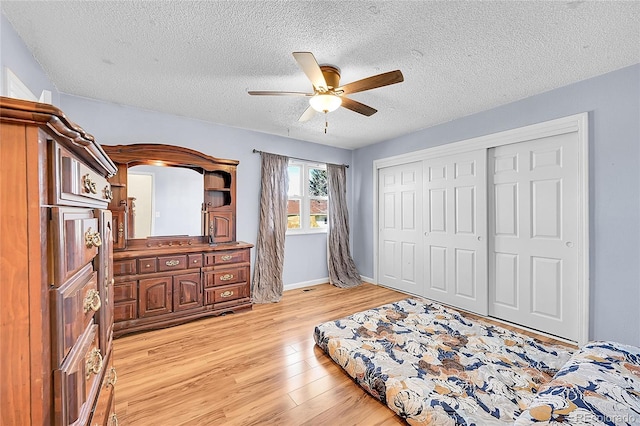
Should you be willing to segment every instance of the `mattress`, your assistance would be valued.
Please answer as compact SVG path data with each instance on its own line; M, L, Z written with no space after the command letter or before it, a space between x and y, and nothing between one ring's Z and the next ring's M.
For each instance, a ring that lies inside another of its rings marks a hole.
M555 374L568 360L573 353L570 349L560 346L545 345L534 339L491 324L463 317L459 312L420 298L410 298L361 312L316 326L314 332L315 343L326 353L360 386L412 425L492 425L511 424L531 402L542 385L550 381Z

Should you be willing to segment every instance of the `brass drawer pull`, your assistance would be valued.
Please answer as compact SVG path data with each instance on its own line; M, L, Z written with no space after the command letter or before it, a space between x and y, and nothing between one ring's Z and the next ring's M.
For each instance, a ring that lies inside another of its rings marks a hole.
M111 201L113 198L113 193L108 184L103 190L103 196L105 200Z
M86 359L85 369L85 377L88 381L92 373L96 375L102 370L103 364L103 358L98 348L94 348L88 355Z
M221 258L222 261L228 261L232 259L234 257L231 255L222 255Z
M85 234L85 243L87 247L87 248L98 247L102 245L101 237L100 236L99 232L93 232L92 228L90 227L89 227Z
M106 386L108 386L115 387L117 380L117 376L116 369L115 367L111 367L109 371L108 376L106 380Z
M169 260L165 262L166 266L176 266L180 264L180 261L178 260Z
M234 278L234 275L232 274L224 274L226 275L222 275L220 278L221 281L228 281Z
M101 300L98 291L94 289L90 289L87 294L84 300L84 313L88 313L91 310L96 312L100 309L101 305Z
M234 292L230 290L228 290L223 292L219 295L223 298L225 298L230 297L234 295Z
M97 188L96 183L91 180L89 174L87 174L82 177L82 184L84 192L88 193L97 194Z
M119 424L116 413L113 413L111 416L111 425L114 426L118 426Z

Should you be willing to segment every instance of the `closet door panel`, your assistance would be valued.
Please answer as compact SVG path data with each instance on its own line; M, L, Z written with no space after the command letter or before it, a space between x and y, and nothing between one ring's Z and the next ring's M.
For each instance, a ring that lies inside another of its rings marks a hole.
M378 209L379 236L378 249L379 261L378 280L380 284L402 291L422 296L423 278L419 262L422 258L422 222L420 210L422 206L422 162L417 162L380 169L378 175L378 198L380 202Z
M489 150L490 221L489 274L491 284L489 310L492 316L570 339L578 339L577 310L575 300L577 292L577 192L577 142L573 132L520 143L502 146Z
M466 153L425 160L424 165L425 174L424 183L425 192L423 213L425 232L423 237L424 253L425 296L444 303L483 315L487 314L487 260L486 221L487 217L486 192L486 150L482 149Z

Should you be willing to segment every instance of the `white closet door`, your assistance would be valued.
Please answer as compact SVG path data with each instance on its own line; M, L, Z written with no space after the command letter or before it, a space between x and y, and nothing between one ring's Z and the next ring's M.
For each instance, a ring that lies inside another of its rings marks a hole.
M461 154L431 159L424 161L424 178L425 192L424 207L424 258L425 296L434 300L483 315L488 312L487 257L486 150L482 149Z
M489 149L489 193L490 235L489 254L490 300L489 311L492 316L573 340L578 340L577 295L577 224L578 220L577 141L575 133L570 133Z
M378 193L379 211L378 215L379 233L378 263L379 267L378 282L383 285L416 295L421 295L423 291L422 269L418 267L422 254L422 241L420 215L420 209L422 205L422 162L417 162L380 169L378 175Z

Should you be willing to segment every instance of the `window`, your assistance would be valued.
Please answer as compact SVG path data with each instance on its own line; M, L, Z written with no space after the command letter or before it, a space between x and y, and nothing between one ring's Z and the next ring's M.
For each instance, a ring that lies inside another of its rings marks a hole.
M327 210L328 202L326 165L290 160L288 168L288 175L289 179L287 213L288 218L287 233L293 233L325 232L328 226Z

